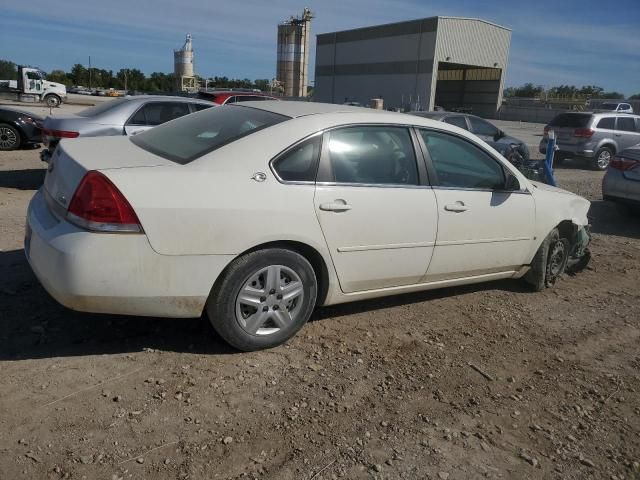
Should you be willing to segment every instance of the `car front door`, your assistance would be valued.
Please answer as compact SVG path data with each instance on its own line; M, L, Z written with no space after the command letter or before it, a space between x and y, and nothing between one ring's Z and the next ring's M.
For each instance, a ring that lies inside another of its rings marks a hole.
M430 177L438 205L438 233L433 258L424 281L433 281L458 278L516 270L528 262L527 256L534 240L535 206L532 196L528 191L509 186L508 178L517 181L505 166L490 154L469 140L459 136L439 131L420 129L419 136L425 148Z
M325 133L315 197L316 213L332 258L342 291L346 293L415 284L424 276L432 256L436 236L437 210L434 192L427 184L425 163L416 155L414 134L409 128L392 126L363 126L359 125L332 130Z
M623 116L618 116L616 120L616 132L615 130L616 141L618 145L618 151L631 147L640 143L640 132L637 127L638 119L630 115Z
M190 113L189 104L181 102L148 102L138 109L124 125L124 135L134 135L153 127Z

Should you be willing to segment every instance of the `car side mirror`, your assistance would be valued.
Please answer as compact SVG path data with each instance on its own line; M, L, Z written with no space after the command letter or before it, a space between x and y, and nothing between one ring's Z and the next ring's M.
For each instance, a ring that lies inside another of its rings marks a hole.
M494 136L494 141L498 141L499 140L505 136L505 133L501 130L497 130L497 131Z
M520 191L521 188L520 183L516 176L509 172L507 172L504 186L504 190L507 191L511 192Z

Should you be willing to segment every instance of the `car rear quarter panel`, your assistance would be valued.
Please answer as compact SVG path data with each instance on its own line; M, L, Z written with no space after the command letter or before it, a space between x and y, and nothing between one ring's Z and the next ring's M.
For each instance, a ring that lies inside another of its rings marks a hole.
M302 129L294 123L286 128L275 126L223 147L189 164L145 169L114 169L105 171L132 204L155 251L167 255L212 254L236 255L264 243L287 240L305 243L329 258L320 228L314 213L315 185L284 184L279 182L268 166L270 160L297 140L323 127L310 125ZM266 181L259 182L251 178L258 172L266 173Z

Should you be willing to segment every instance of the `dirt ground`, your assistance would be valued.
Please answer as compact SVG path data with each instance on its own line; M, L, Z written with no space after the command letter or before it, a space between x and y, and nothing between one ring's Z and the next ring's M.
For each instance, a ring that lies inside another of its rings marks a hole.
M226 346L212 331L206 321L124 317L75 313L56 304L36 281L21 251L26 205L44 177L37 150L0 153L0 479L237 479L466 479L477 478L640 479L640 222L601 200L601 174L569 164L556 171L563 187L592 199L593 261L587 270L542 293L531 293L517 281L506 281L319 309L304 330L286 346L258 353L237 353Z

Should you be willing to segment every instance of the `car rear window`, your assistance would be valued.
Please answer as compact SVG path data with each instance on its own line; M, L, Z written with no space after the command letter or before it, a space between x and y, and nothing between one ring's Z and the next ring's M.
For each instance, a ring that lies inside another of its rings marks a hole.
M143 149L167 159L183 165L191 162L200 157L234 141L258 131L290 119L289 117L258 109L236 105L226 105L191 114L151 129L132 137L131 141L138 146Z
M549 126L555 127L582 128L587 127L588 124L591 118L591 114L570 113L558 114L550 123Z
M85 117L92 117L100 115L121 105L130 101L130 99L124 98L113 100L108 100L83 110L77 113L77 115Z

